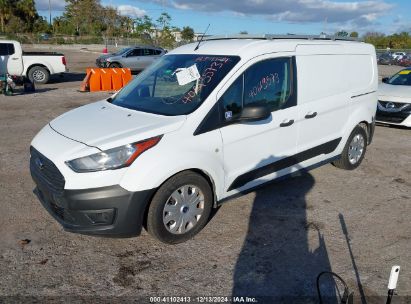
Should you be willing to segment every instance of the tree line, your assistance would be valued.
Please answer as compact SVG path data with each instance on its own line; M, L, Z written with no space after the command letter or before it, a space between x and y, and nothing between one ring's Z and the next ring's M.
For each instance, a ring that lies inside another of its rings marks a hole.
M49 29L47 22L39 15L36 9L34 0L0 0L0 29L2 33L30 32L40 32L45 31Z
M164 12L155 20L146 15L137 18L133 18L121 14L115 7L102 5L100 0L65 0L66 5L64 11L61 16L53 18L52 24L48 24L46 18L39 15L36 9L34 0L0 0L0 31L5 34L26 33L41 33L52 34L58 36L64 35L78 37L91 36L103 39L116 37L121 38L137 38L143 42L155 44L165 47L173 47L176 41L173 32L180 32L182 41L192 41L194 38L194 31L191 27L186 26L181 29L172 25L172 18L169 14Z
M163 13L155 20L147 15L137 18L133 18L121 14L115 7L102 5L100 0L65 0L65 9L61 16L54 18L50 25L44 17L38 14L35 4L35 0L0 0L0 31L5 34L24 33L44 33L62 36L86 37L85 36L97 37L99 42L111 37L136 38L143 42L155 44L169 48L175 46L176 42L173 32L181 32L181 38L184 42L194 40L194 31L189 25L181 29L172 25L172 18L168 13ZM360 38L366 42L373 44L376 48L411 49L411 33L405 32L388 35L377 32L368 32ZM336 36L359 38L358 32L338 31Z
M411 49L411 36L409 32L405 32L390 34L392 35L385 35L384 33L376 32L368 32L361 37L363 41L374 45L378 49L384 49L388 48L393 49ZM345 37L358 38L359 36L358 32L353 32L349 33L345 31L340 31L336 33L336 36L341 37Z

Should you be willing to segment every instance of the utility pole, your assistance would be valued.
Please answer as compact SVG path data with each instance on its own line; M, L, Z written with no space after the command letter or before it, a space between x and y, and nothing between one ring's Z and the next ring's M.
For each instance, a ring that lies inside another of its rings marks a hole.
M52 24L51 9L51 0L49 0L49 21L50 27Z

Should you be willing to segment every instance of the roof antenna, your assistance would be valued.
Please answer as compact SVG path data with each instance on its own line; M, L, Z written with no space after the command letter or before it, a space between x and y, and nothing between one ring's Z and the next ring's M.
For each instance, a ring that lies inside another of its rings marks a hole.
M210 25L209 23L204 33L201 37L201 38L196 47L194 50L194 51L198 50L199 47L204 38L204 37L208 30L210 26Z

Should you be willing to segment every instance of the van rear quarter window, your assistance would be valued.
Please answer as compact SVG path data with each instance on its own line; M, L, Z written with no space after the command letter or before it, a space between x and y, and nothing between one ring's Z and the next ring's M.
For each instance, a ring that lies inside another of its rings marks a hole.
M349 55L348 58L349 66L351 71L348 76L349 80L350 88L355 89L354 93L368 93L370 85L373 83L375 75L377 71L373 66L373 58L369 55Z
M374 77L374 71L371 55L364 55L338 54L336 55L311 55L297 56L297 64L299 84L299 97L298 102L301 104L332 96L353 92L367 93L361 91L366 90L372 84Z

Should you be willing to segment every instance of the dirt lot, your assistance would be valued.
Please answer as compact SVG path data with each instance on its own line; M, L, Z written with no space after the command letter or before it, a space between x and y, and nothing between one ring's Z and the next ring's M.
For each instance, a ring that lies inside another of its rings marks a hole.
M411 130L377 126L374 142L369 148L363 164L355 171L343 171L328 165L302 176L275 183L237 199L233 199L222 206L202 233L189 242L175 246L166 246L154 240L145 232L140 238L126 239L98 238L67 233L55 222L32 194L33 184L28 170L30 140L47 122L70 109L106 97L107 93L94 94L77 92L84 68L93 64L96 54L70 51L66 54L73 74L40 87L36 94L8 97L0 96L0 302L32 301L36 297L40 303L50 300L72 302L110 302L119 297L126 302L149 303L151 296L273 296L260 299L260 303L316 303L315 277L322 271L332 270L344 278L356 297L357 303L383 303L389 273L392 265L402 265L397 292L399 296L392 303L411 303L411 154ZM380 67L381 76L392 74L399 67ZM348 233L349 247L342 226L344 221Z

